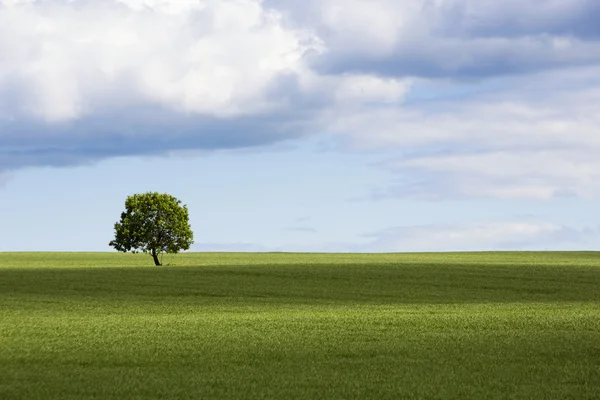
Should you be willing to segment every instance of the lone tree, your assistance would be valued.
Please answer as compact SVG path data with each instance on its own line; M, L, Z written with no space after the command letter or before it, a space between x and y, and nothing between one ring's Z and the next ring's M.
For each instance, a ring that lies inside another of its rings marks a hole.
M121 252L130 251L134 253L142 252L151 254L156 266L161 266L158 255L162 253L177 253L181 250L188 250L193 242L193 233L189 224L189 218L187 206L181 205L181 201L168 194L160 194L154 191L142 194L135 194L126 198L125 205L126 210L121 213L121 220L114 225L115 233L115 239L108 244Z

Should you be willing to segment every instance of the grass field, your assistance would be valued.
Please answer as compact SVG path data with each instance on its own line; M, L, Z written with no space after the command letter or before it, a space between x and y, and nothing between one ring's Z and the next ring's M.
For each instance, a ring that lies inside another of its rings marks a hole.
M485 253L358 255L292 254L183 254L164 258L166 266L154 267L150 256L101 253L0 253L0 399L213 399L600 399L600 253L547 253Z

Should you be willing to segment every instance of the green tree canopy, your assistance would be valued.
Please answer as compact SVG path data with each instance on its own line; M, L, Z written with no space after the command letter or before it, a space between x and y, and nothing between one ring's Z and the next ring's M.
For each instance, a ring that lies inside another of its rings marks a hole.
M115 239L108 244L121 252L130 251L134 253L141 252L150 253L153 257L156 266L161 265L158 255L162 253L177 253L181 250L188 250L193 242L193 233L190 226L187 205L181 205L181 201L171 195L154 192L143 193L126 197L125 210L121 215L121 220L114 225L115 233Z

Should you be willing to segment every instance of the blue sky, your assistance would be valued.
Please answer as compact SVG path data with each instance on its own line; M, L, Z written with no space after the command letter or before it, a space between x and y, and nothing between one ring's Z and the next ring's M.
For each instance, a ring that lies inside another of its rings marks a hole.
M127 195L148 191L169 192L188 205L196 241L191 250L376 252L473 250L600 249L600 221L596 218L600 187L600 31L600 2L583 0L319 0L0 0L0 251L106 251Z

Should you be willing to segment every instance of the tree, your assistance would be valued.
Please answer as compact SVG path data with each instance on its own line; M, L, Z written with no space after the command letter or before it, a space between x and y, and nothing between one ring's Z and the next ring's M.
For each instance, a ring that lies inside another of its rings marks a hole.
M168 194L160 194L155 191L142 194L135 194L126 198L125 205L126 210L122 212L120 221L114 224L115 234L115 239L108 244L121 252L130 251L134 253L141 252L150 253L154 260L155 265L161 266L158 255L162 253L177 253L181 250L188 250L193 242L193 233L189 224L189 218L187 206L181 205L181 201Z

